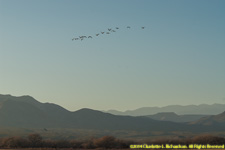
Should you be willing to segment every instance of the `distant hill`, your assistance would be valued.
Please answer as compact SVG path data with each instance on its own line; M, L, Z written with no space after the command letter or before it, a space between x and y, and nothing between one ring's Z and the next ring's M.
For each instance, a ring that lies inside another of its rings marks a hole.
M203 117L209 116L207 115L177 115L176 113L172 112L161 112L163 113L159 113L152 115L145 116L150 118L152 119L164 121L180 122L189 122L197 120Z
M144 117L121 116L113 115L108 113L104 113L100 111L93 110L85 108L74 112L74 118L76 122L75 125L76 128L91 129L120 130L138 130L165 131L170 131L177 130L182 131L190 129L190 127L184 124L175 123L166 121L162 122L163 121L158 121Z
M48 127L49 128L65 128L88 129L94 129L117 130L166 130L164 131L173 130L184 130L190 127L184 124L180 124L171 122L164 122L158 121L144 117L118 116L107 113L104 113L100 111L85 108L74 112L71 112L55 104L45 103L41 103L29 96L16 97L9 95L0 95L0 126L5 127L9 127L38 128L42 127L44 128Z
M190 122L189 124L195 125L199 125L211 127L219 129L224 129L225 127L225 110L223 113L216 115L215 115L204 117L196 121Z
M0 127L6 127L29 128L69 128L78 129L111 130L124 130L147 131L194 131L192 132L208 131L209 127L199 124L178 123L167 121L160 121L145 117L121 116L116 115L86 108L73 112L69 111L58 105L49 103L41 103L29 96L25 96L17 97L9 95L0 95ZM224 127L218 129L209 128L216 131L225 130L225 124ZM224 124L224 122L221 123Z
M225 104L214 104L210 105L206 104L203 104L199 105L189 105L185 106L177 105L171 105L163 107L144 107L134 110L128 110L124 112L113 110L105 111L105 112L117 115L121 115L138 116L143 116L152 115L163 112L173 112L179 115L186 115L184 114L192 115L190 114L199 115L215 115L220 113L224 111L225 109Z
M62 126L67 123L68 120L71 116L69 111L58 105L49 103L41 103L29 96L25 96L17 97L9 95L0 95L0 126L4 126L31 127L56 127L60 125Z

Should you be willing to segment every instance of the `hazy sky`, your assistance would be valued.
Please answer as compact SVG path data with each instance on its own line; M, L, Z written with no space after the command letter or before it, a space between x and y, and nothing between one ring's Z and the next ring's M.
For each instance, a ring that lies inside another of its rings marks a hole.
M30 95L41 102L49 102L58 104L70 110L76 110L84 107L89 108L103 110L113 109L124 110L150 106L163 106L175 104L200 104L225 103L225 0L219 0L124 0L0 0L0 94L10 94L15 96ZM100 35L96 38L95 34L116 27L121 27L115 33ZM80 35L92 35L94 39L86 39L82 41L72 41L71 39ZM132 27L127 30L127 26ZM143 31L142 26L146 27Z

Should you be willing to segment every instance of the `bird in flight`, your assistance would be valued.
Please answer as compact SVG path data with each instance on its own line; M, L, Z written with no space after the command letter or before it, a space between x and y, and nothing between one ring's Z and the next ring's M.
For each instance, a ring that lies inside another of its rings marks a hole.
M117 30L121 28L118 27L115 27L113 28L109 28L105 31L101 31L100 33L94 34L97 36L101 35L99 34L105 34L103 33L107 34L111 34L109 33L114 32L119 31ZM79 36L76 38L77 37L73 38L72 37L72 41L77 40L81 40L81 41L85 39L86 38L94 38L94 35L93 36L90 35L88 36L81 35ZM147 27L142 26L138 29L142 28L140 29L144 29ZM130 26L126 26L125 28L130 29L131 27Z

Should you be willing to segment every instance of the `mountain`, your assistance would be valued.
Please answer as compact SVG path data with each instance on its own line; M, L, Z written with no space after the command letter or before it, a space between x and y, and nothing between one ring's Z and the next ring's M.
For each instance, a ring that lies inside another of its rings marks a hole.
M21 127L43 127L41 126L50 127L56 127L59 125L63 126L63 125L67 123L68 119L71 117L71 113L67 110L62 107L55 104L47 103L41 103L29 96L25 96L17 97L9 95L0 95L0 126L16 126Z
M151 119L144 117L121 116L113 115L111 114L85 108L77 111L73 113L75 118L76 122L73 126L77 128L90 129L94 129L115 130L143 130L148 131L146 130L161 131L170 131L177 130L182 131L190 129L190 127L184 124L175 123L166 121L159 121Z
M137 117L131 116L120 116L95 110L84 108L74 112L69 111L58 105L49 103L41 103L29 96L25 96L17 97L9 95L0 95L0 127L6 127L29 128L67 128L80 129L103 130L115 130L150 131L194 131L192 132L208 131L209 126L204 126L200 124L179 123L167 121L161 121L141 116ZM219 129L219 131L225 129L225 124L224 127ZM212 130L218 131L217 128Z
M224 111L225 109L225 104L214 104L210 105L206 104L202 104L200 105L189 105L185 106L177 105L171 105L163 107L145 107L134 110L128 110L124 112L120 111L114 110L105 111L105 112L117 115L121 115L138 116L143 116L152 115L163 112L173 112L179 115L183 115L187 114L191 115L192 114L197 115L195 114L202 115L215 115L220 113Z
M225 127L225 111L222 113L217 115L213 115L205 117L202 118L196 121L191 122L188 124L197 125L207 126L219 129L224 129Z
M144 117L118 116L103 112L95 110L85 108L74 112L71 112L55 104L45 103L41 103L29 96L25 96L17 97L9 95L0 95L0 127L12 127L35 128L65 128L88 129L94 129L117 130L167 130L184 130L188 128L188 125L183 124L179 124L171 122L164 122L158 121Z
M165 121L180 122L189 122L197 120L203 117L208 116L206 115L177 115L176 113L172 112L161 112L163 113L159 113L152 115L148 115L144 117L146 117L157 120Z

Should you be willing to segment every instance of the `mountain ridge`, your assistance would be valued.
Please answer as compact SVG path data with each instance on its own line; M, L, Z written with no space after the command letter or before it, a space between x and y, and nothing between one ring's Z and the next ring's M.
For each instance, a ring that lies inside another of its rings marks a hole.
M162 121L156 120L142 116L121 116L115 115L97 110L95 110L88 108L84 108L73 112L69 111L62 107L56 104L48 103L43 103L39 102L33 98L28 96L16 97L9 95L6 96L0 95L0 126L3 127L41 128L69 128L80 129L103 130L124 130L147 131L191 131L196 132L212 130L224 130L225 126L217 129L212 127L216 126L216 123L209 126L205 126L199 123L191 123L193 124L170 122L172 121ZM221 118L223 119L224 114L221 114ZM170 114L174 116L174 112ZM224 124L224 122L221 123Z
M27 96L16 97L8 95L4 96L0 95L1 106L0 111L0 126L11 127L35 127L33 128L40 127L53 127L66 128L89 129L94 129L117 130L148 130L150 126L153 130L161 130L164 125L159 121L141 117L119 116L113 115L109 113L105 113L97 110L93 110L88 108L84 108L77 111L71 112L60 106L55 104L41 103L37 101L31 97ZM173 123L171 122L165 122L165 124L173 130L179 128L179 130L183 130L184 126L189 127L186 125Z
M198 115L215 115L220 113L224 111L225 109L225 104L221 104L216 103L212 104L208 104L192 105L171 105L160 107L143 107L133 110L122 111L112 110L104 111L106 112L117 115L122 115L139 116L153 115L155 114L165 112L173 112L179 115L189 115L193 114Z
M156 120L166 121L179 122L188 122L195 121L203 117L210 116L208 115L186 115L188 114L184 115L177 115L176 113L172 112L160 112L162 113L158 113L153 115L148 115L144 117L148 117Z

